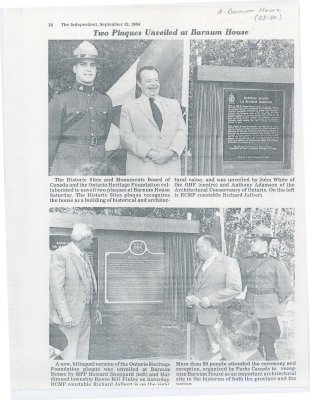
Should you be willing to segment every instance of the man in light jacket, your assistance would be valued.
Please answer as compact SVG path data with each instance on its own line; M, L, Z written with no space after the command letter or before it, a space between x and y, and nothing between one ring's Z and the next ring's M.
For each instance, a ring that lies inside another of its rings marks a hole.
M92 304L95 304L97 295L97 285L96 278L87 251L90 250L93 240L93 228L91 225L79 223L74 226L71 236L72 242L52 252L50 266L50 318L53 323L59 324L59 327L67 337L68 345L62 353L62 358L67 360L88 359L89 350L90 328L90 316ZM101 325L101 314L97 306L96 314L97 320Z
M121 144L127 151L126 175L181 175L181 166L180 157L184 150L187 139L187 132L180 105L177 100L167 98L159 96L160 83L157 69L151 66L145 66L140 69L137 74L137 83L142 92L141 96L122 107L120 123L120 132Z

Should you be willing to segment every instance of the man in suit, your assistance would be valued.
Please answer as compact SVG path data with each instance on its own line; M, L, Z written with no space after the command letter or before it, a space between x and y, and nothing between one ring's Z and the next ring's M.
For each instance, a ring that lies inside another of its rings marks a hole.
M180 157L184 150L187 139L187 132L180 106L177 100L166 98L159 96L160 85L158 71L157 69L151 66L144 66L137 73L137 83L140 88L142 93L140 97L122 107L120 123L120 132L121 144L127 151L126 175L181 175L181 166Z
M97 293L97 284L95 276L87 251L90 250L93 240L93 228L91 225L79 223L74 226L71 236L72 242L52 252L50 266L50 318L53 323L59 324L59 327L66 336L68 341L68 345L62 353L62 357L67 360L88 359L90 332L90 317L92 304L94 304ZM97 318L96 323L102 323L101 318L101 314L97 306L96 315Z
M201 261L197 266L194 273L194 281L186 300L187 307L193 307L193 321L195 324L195 359L205 360L211 358L218 345L214 326L219 316L217 307L239 295L241 291L241 279L239 267L236 260L224 255L218 250L216 241L213 236L206 235L198 238L196 250Z
M105 161L105 143L110 129L112 118L112 101L107 95L97 91L94 86L94 81L97 73L98 63L103 60L98 56L98 52L94 45L85 40L75 49L73 57L62 61L69 63L76 77L75 84L54 95L49 104L49 175L72 175L87 174L80 171L87 171L88 165L97 165Z
M274 236L271 228L261 224L252 231L251 240L251 247L252 255L240 261L243 289L247 288L246 296L245 300L253 307L256 315L259 320L261 329L260 333L259 350L264 357L268 360L277 360L277 356L275 346L277 340L280 336L281 332L278 319L281 312L281 306L293 292L289 273L283 261L269 254L269 248Z

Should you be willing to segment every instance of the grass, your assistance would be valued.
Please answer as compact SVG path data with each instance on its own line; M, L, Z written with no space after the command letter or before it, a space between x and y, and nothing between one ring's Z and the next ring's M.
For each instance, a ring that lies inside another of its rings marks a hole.
M103 326L92 324L90 348L90 359L104 360L125 359L186 359L186 323L175 323L168 320L162 312L157 314L151 314L142 311L138 312L116 312L106 312L103 316ZM287 306L279 320L282 332L281 338L277 342L277 353L280 360L292 360L295 356L295 320L294 303L290 302ZM193 329L191 329L191 348L193 351Z
M108 360L117 359L128 359L132 358L145 359L159 359L186 358L186 323L180 324L176 324L166 320L163 315L150 315L142 313L129 313L123 314L114 312L103 314L103 326L93 325L90 347L90 359L104 359Z

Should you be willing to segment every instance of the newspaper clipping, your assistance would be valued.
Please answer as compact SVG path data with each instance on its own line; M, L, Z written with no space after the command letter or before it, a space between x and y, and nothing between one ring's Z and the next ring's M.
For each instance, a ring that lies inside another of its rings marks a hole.
M53 393L67 397L79 390L80 396L119 393L140 393L165 389L166 395L180 389L193 393L199 389L308 388L308 321L304 230L303 175L303 147L300 114L299 8L295 2L233 3L214 4L35 9L6 10L4 14L4 53L4 84L5 146L7 189L9 303L12 389L16 398L22 399L26 390L33 390L32 400ZM26 64L22 71L16 67L22 62ZM24 61L32 53L32 62Z

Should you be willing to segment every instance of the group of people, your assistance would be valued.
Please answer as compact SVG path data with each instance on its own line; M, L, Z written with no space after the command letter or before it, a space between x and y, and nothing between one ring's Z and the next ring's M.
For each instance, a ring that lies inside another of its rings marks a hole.
M106 155L105 144L109 134L112 121L112 102L109 96L96 90L94 84L99 65L103 61L94 45L88 41L84 41L75 49L73 57L59 61L66 62L72 69L76 78L75 84L55 93L49 104L49 175L70 175L83 174L87 168L94 170L89 166L97 166L100 170L100 165L106 161ZM126 175L181 175L181 165L180 158L186 145L187 137L187 132L180 105L177 100L159 96L160 85L159 78L159 72L154 66L144 66L137 71L136 82L141 91L141 96L122 106L120 121L120 145L127 150Z
M193 321L195 325L195 347L194 352L195 358L200 360L211 359L219 349L223 357L227 359L256 359L260 357L269 360L277 360L276 348L275 344L281 333L278 318L281 312L281 306L289 297L292 293L292 288L290 276L284 262L269 254L269 247L273 237L272 229L262 224L253 230L251 237L251 256L240 261L240 268L236 259L224 255L219 251L215 238L207 235L200 237L197 242L197 252L201 261L195 270L193 284L185 301L188 307L193 309ZM246 291L245 300L235 301L242 291Z
M272 230L262 224L253 230L251 237L252 256L242 260L239 267L237 260L220 253L215 237L207 235L200 237L197 242L196 250L200 260L194 272L193 283L185 302L192 311L192 321L195 327L195 339L194 358L207 361L220 351L222 357L228 360L266 359L267 360L277 360L275 344L281 333L278 318L280 311L280 305L288 299L292 292L290 275L284 263L269 254L269 246L273 237ZM91 317L95 315L96 323L102 324L101 312L98 307L97 284L95 274L87 252L93 243L94 229L90 224L79 223L74 225L71 236L72 241L67 245L52 251L50 266L50 317L51 327L50 332L54 335L50 340L56 348L64 347L60 357L66 359L88 359L91 321ZM235 299L246 289L245 300ZM59 329L57 338L55 332L55 324Z

